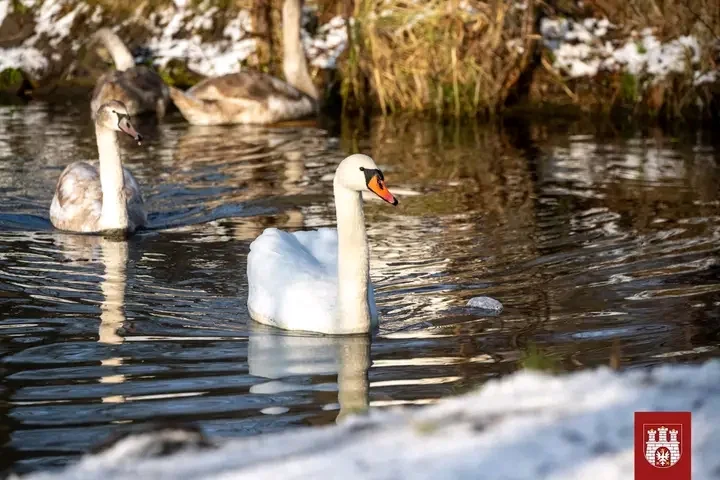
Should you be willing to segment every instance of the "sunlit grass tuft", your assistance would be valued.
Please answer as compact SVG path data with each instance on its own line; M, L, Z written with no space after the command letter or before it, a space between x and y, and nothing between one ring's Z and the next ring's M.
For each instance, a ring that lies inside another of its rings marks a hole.
M347 60L342 66L344 100L350 107L361 108L371 105L386 113L401 111L431 111L437 114L460 116L495 112L502 108L506 99L515 86L531 52L534 40L531 34L534 17L531 1L526 9L516 9L515 2L495 1L490 2L434 0L419 2L407 2L399 0L357 2L350 28L350 42Z

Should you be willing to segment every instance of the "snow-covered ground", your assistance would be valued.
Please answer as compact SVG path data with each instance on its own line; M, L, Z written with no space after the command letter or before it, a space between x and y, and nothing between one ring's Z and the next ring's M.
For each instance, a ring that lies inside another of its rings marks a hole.
M190 69L202 75L211 76L237 72L241 69L242 62L255 52L256 43L251 30L251 16L249 11L241 10L224 25L221 38L205 40L215 28L215 19L221 11L207 3L188 9L188 2L177 0L174 4L156 9L146 18L130 17L121 25L104 24L105 12L102 6L74 0L19 0L24 7L34 9L35 33L18 47L0 48L0 71L9 68L18 68L34 76L40 76L51 67L52 62L61 60L58 52L69 46L72 53L79 51L88 38L88 34L102 26L120 27L128 23L141 23L153 33L144 45L150 51L155 67L162 67L175 58L186 61ZM335 68L335 62L346 46L348 37L342 17L335 17L326 24L319 27L315 35L310 35L306 30L302 32L303 41L310 63L321 68ZM11 0L0 0L0 26L11 11ZM83 25L81 38L73 38L72 32L76 22ZM133 45L132 39L126 39L127 43Z
M647 28L624 37L616 34L622 29L606 19L587 18L580 20L561 18L543 18L540 30L545 45L553 54L555 68L572 77L592 77L602 71L623 71L659 80L674 72L693 71L695 85L713 82L720 78L719 70L702 71L699 66L702 47L694 36L685 36L661 42L651 29ZM209 34L215 30L215 20L221 12L209 3L200 3L190 9L188 0L176 0L173 4L155 9L147 18L137 14L124 22L143 24L152 34L144 44L152 54L155 65L160 68L173 59L187 61L189 68L203 75L211 76L240 71L243 61L255 52L256 44L251 31L250 11L241 10L226 22L220 39ZM0 49L0 71L9 68L20 68L31 75L39 77L61 58L60 52L69 45L71 52L77 52L87 39L86 35L76 38L72 36L73 25L87 23L81 30L85 33L105 25L106 13L102 6L74 0L17 0L23 7L34 9L35 33L18 46ZM347 46L347 31L342 17L336 17L317 29L313 36L303 30L302 40L311 65L322 68L335 68L337 59ZM0 0L0 25L11 11L11 0ZM464 11L469 17L482 14L461 1ZM508 46L521 49L519 39L508 40ZM524 2L516 2L515 8L523 8ZM312 13L312 8L305 8L306 17ZM393 13L382 11L379 16Z
M632 32L629 37L612 38L611 33L619 27L606 19L587 18L581 21L576 21L563 18L543 18L540 29L545 46L553 52L554 58L553 66L572 77L592 77L602 71L623 71L635 75L646 75L653 79L661 79L672 73L680 73L693 70L696 85L714 81L718 76L718 71L702 72L698 70L702 48L694 36L683 36L663 42L658 39L651 28L646 28L639 32Z
M720 471L720 457L717 453L720 437L720 360L700 365L677 365L616 373L606 368L560 376L523 372L490 382L478 391L413 410L406 409L375 411L365 417L349 417L338 426L298 429L282 433L214 443L213 448L188 448L170 456L152 457L164 445L184 441L198 446L198 436L179 431L127 437L96 456L88 456L63 472L32 474L32 480L51 479L266 479L469 479L633 479L633 416L636 411L692 411L692 467L694 480L717 479Z

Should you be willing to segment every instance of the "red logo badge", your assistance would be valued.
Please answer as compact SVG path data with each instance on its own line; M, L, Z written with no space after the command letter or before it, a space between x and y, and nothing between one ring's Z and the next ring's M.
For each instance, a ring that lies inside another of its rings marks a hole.
M691 480L691 412L635 412L635 480Z

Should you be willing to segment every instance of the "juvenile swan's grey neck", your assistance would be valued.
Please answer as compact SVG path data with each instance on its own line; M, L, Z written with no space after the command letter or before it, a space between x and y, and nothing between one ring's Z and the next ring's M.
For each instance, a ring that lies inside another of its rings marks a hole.
M124 176L116 132L96 124L96 133L100 165L99 169L102 193L102 209L99 224L99 230L125 230L128 226L128 217L127 206L124 191Z
M95 38L99 39L105 46L109 52L118 71L123 71L131 68L135 66L134 58L128 48L116 34L107 28L102 28L95 33Z
M337 311L338 333L368 333L371 328L371 319L368 302L369 256L361 193L347 188L339 184L336 177L334 184L334 192L336 208L338 239L338 306Z
M283 32L283 69L287 82L294 86L314 99L318 99L318 93L309 75L307 63L300 35L302 16L302 0L285 0L283 6L282 14Z

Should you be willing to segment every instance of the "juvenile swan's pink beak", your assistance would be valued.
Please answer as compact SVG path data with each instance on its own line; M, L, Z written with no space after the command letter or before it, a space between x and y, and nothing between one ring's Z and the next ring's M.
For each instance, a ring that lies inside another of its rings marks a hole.
M118 123L118 127L120 130L128 135L138 142L138 145L141 145L142 140L142 136L137 132L130 122L128 116L123 116Z
M367 184L368 188L381 198L387 202L395 206L398 204L398 201L387 188L385 185L384 180L380 179L376 173L370 180Z

